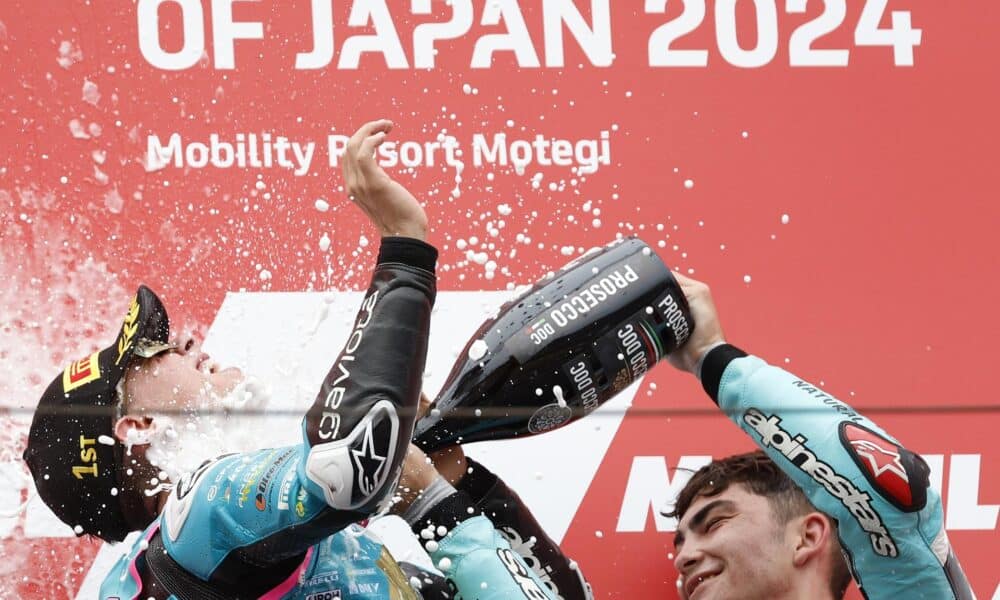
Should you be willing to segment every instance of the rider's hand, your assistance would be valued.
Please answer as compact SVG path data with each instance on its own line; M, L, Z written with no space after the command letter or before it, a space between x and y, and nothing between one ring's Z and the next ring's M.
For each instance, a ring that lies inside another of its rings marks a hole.
M350 199L362 209L377 228L381 236L401 236L425 240L428 226L427 216L415 198L403 186L391 179L375 160L375 151L385 140L394 125L390 120L383 119L365 124L349 139L343 161L344 180Z
M675 367L681 370L694 373L701 358L712 348L725 341L718 315L708 285L675 272L673 273L686 297L695 326L693 333L687 342L680 348L668 355L668 361Z

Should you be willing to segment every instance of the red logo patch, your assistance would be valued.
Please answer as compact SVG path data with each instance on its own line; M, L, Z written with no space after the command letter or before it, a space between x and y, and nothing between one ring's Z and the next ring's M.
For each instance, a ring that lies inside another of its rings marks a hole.
M844 439L850 444L851 449L866 472L866 476L885 494L904 506L911 506L913 502L909 478L901 460L902 448L874 433L862 428L849 424L843 428Z

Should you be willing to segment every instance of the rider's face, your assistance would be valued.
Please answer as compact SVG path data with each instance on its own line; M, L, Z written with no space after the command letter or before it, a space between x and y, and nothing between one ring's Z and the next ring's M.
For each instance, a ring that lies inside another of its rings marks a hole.
M199 344L192 339L183 341L177 348L146 359L135 361L128 371L124 385L124 412L135 415L155 413L159 411L172 412L191 412L211 405L213 401L226 396L244 377L238 368L219 369L201 349Z
M779 523L767 498L747 491L742 485L734 484L716 496L700 496L693 501L678 524L678 546L674 563L680 575L680 596L686 600L760 600L785 597L790 591L796 574L793 562L794 545L786 524Z

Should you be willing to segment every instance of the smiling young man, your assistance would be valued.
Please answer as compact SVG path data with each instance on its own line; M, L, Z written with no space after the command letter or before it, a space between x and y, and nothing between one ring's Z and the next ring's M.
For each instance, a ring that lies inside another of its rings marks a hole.
M694 476L677 499L675 512L681 519L675 539L676 565L682 577L682 591L685 598L804 598L826 600L842 598L851 578L836 538L836 526L830 518L816 510L797 486L761 451L716 460ZM729 594L728 590L738 590L737 594Z
M302 421L300 445L213 457L175 481L165 482L148 443L161 424L162 412L187 413L230 394L243 377L237 369L216 370L194 343L170 344L167 311L151 289L139 287L114 344L68 366L46 389L35 413L24 455L40 496L59 518L77 532L115 543L136 529L144 532L103 581L101 599L279 599L406 600L417 597L414 587L384 547L355 525L391 501L410 446L425 364L431 310L436 296L436 249L425 242L427 218L416 199L378 167L373 156L393 125L385 120L365 124L352 138L344 164L345 182L354 202L366 212L381 234L381 245L370 285L346 343ZM441 532L430 556L465 598L551 598L537 578L472 504L420 460L411 460L406 482L425 490L419 499L404 507L409 523Z
M670 516L678 517L675 561L681 594L687 600L792 600L797 599L840 600L852 573L865 597L871 600L895 599L966 600L975 598L945 533L940 495L929 486L929 469L924 461L851 407L797 377L727 343L707 285L677 274L697 326L687 344L668 358L675 367L696 375L713 401L750 436L762 451L717 460L697 471L679 495Z

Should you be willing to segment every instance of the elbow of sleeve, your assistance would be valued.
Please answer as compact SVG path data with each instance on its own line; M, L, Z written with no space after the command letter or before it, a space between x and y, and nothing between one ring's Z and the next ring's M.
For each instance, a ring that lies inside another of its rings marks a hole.
M305 463L305 475L322 490L327 504L335 509L372 512L385 497L389 495L394 487L399 465L405 455L408 439L402 439L400 421L395 405L388 400L376 401L350 431L341 437L332 436L332 440L312 445Z

